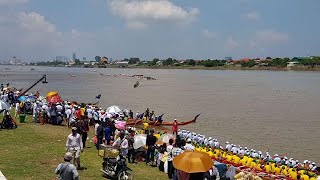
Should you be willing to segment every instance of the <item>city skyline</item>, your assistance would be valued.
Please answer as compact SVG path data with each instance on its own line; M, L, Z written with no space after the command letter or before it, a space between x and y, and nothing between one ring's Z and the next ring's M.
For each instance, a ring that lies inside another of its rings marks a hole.
M284 0L280 2L275 0L267 1L241 0L219 1L204 0L200 2L193 1L161 0L72 0L57 3L53 1L19 0L0 0L0 38L2 42L0 46L0 60L10 60L14 55L28 61L43 59L54 59L58 56L66 56L72 59L71 53L76 52L78 59L85 57L89 60L98 55L103 55L117 59L133 57L149 60L156 57L162 59L172 57L178 59L223 59L230 56L236 59L247 57L277 57L316 56L320 54L320 37L318 31L320 25L316 23L320 13L316 8L320 2L315 0L308 1L290 0Z

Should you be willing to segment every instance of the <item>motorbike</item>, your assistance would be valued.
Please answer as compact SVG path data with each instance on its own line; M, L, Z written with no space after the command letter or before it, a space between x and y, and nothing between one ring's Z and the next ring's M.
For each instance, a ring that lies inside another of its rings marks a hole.
M102 169L99 170L103 173L102 175L110 179L127 180L133 180L133 176L132 171L129 167L127 167L126 159L123 155L119 154L116 158L112 158L106 157L103 158Z

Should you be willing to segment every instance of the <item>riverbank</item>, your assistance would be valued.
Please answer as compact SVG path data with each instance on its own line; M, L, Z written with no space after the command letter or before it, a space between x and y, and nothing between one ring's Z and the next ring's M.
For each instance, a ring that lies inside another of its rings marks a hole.
M0 140L1 147L0 145L1 158L0 169L7 179L23 179L27 180L32 179L37 179L42 180L46 179L50 180L55 177L54 170L59 163L63 162L63 156L65 152L65 143L67 135L71 133L71 130L64 126L41 125L32 123L32 116L27 116L26 123L18 124L18 128L14 130L0 130L1 137ZM102 160L98 155L93 143L88 142L88 146L81 155L81 162L88 169L86 170L79 171L80 179L86 180L87 179L103 179L100 171ZM157 180L166 179L166 173L160 172L157 168L153 168L145 165L145 163L139 163L135 165L128 164L133 171L135 179L144 180L152 179ZM90 133L89 137L93 138L93 129L90 129ZM2 115L0 115L0 119L2 120Z
M142 69L180 69L199 70L245 70L272 71L320 71L320 67L316 67L298 66L289 68L285 67L247 67L227 66L214 67L196 66L146 66L148 65L142 66L131 65L127 67L123 67L123 68ZM120 68L117 66L108 66L105 68Z

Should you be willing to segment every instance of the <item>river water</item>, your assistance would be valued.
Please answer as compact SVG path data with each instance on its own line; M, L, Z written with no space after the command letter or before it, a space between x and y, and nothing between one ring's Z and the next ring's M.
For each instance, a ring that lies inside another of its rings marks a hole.
M176 118L180 120L191 120L196 114L201 113L197 123L189 125L182 128L216 138L223 144L227 140L231 143L244 146L258 150L276 153L301 160L305 159L320 162L320 130L320 110L320 73L314 72L296 72L290 71L284 72L266 71L190 70L125 69L100 69L37 67L32 71L26 66L0 66L0 83L9 83L18 88L29 86L46 73L49 84L39 84L32 90L39 90L42 94L53 90L58 91L64 99L82 102L95 102L95 95L102 94L99 105L106 108L111 105L119 105L120 107L142 112L148 107L157 114L165 113L164 119L170 121ZM109 74L141 74L159 79L154 81L140 80L140 87L134 89L132 85L138 80L133 78L102 76L98 73ZM70 78L69 73L76 76ZM3 71L5 67L11 70Z

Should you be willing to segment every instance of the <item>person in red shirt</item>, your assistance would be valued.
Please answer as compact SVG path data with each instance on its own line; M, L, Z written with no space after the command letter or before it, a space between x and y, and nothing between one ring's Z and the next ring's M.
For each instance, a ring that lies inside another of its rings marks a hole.
M173 131L173 135L176 134L177 135L178 128L178 124L177 119L175 119L173 125L172 129Z
M75 109L76 107L75 113L77 120L80 120L81 118L81 112L80 108L76 106Z

